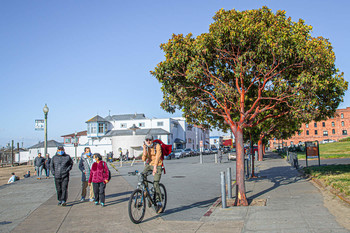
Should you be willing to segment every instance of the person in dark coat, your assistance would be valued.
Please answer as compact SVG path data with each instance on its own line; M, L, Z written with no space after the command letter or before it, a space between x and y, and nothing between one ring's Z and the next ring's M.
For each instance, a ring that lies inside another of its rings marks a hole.
M40 152L39 154L38 152L38 156L35 158L34 163L35 170L37 175L37 179L41 180L42 171L44 167L45 162L45 158L42 157Z
M51 159L49 153L47 153L46 156L45 163L45 167L44 165L46 174L46 179L48 179L50 175L50 167Z
M59 146L56 153L51 160L51 166L50 164L51 171L55 179L56 192L57 192L58 205L65 206L67 201L68 195L68 193L69 173L73 166L73 161L69 155L65 153L64 148L63 146Z

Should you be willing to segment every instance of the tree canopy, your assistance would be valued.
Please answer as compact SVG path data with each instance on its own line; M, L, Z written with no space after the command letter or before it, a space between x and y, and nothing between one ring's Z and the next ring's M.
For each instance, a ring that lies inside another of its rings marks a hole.
M254 127L269 119L275 119L286 115L292 112L302 114L304 118L322 119L333 115L339 104L342 100L347 87L342 74L335 67L335 56L330 42L324 38L311 36L312 27L308 25L302 20L295 22L285 16L285 11L278 11L274 13L266 7L260 9L241 11L220 9L213 18L214 22L210 25L209 32L194 37L191 33L185 36L181 34L172 36L167 43L162 44L161 48L165 53L165 60L159 63L151 73L160 82L164 98L161 104L162 108L169 112L174 112L176 108L181 109L185 118L191 123L224 130L230 129L236 137L236 144L243 144L243 128ZM238 147L237 152L237 170L241 170L242 149Z

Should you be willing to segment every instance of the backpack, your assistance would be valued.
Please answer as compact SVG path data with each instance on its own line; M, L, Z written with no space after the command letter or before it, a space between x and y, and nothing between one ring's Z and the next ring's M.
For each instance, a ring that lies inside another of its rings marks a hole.
M108 181L110 181L111 177L111 171L110 171L106 162L103 162L103 168L105 165L106 164L109 174L108 177ZM104 172L105 174L105 170L104 168Z
M164 144L161 140L157 139L152 142L155 143L155 147L156 149L156 144L160 144L161 148L161 160L163 161L165 156L169 155L172 151L172 145L168 145ZM164 168L164 164L163 162L162 168L164 172L164 174L166 174L165 167Z

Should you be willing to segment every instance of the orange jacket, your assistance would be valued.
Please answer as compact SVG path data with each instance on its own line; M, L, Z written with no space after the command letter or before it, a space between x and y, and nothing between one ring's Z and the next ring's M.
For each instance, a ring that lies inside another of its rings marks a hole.
M142 160L144 161L148 160L150 165L155 166L153 165L162 166L163 163L161 159L162 152L161 150L161 146L160 144L156 144L156 148L155 150L154 146L150 148L146 148L146 153L147 154L143 153Z

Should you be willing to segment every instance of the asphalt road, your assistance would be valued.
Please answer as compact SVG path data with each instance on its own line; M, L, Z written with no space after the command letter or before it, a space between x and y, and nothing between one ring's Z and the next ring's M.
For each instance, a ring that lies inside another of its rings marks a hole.
M228 162L225 156L222 163L214 164L214 155L204 155L203 164L199 164L199 157L200 156L169 160L165 160L166 175L162 175L161 181L166 187L168 198L166 210L162 217L164 220L179 221L198 221L207 212L209 207L220 197L220 171L226 171L228 167L231 167L232 177L235 177L235 161ZM128 175L128 172L137 170L142 171L144 166L140 163L131 167L129 163L119 169L122 176L132 187L136 187L137 183L137 176L132 176Z
M350 164L350 158L346 158L342 159L321 159L320 162L321 166L326 165L346 164ZM314 159L312 160L308 159L308 166L318 166L318 159ZM305 167L306 167L306 160L298 160L300 166Z

